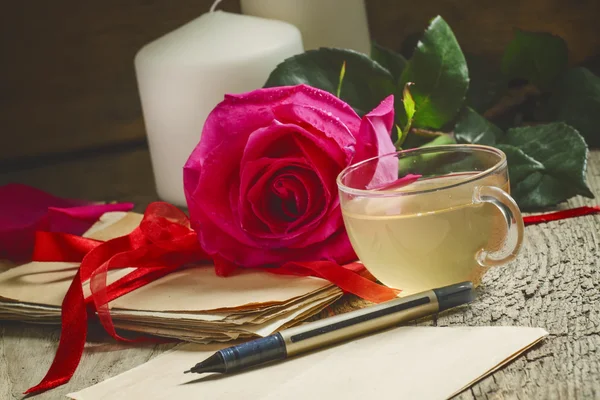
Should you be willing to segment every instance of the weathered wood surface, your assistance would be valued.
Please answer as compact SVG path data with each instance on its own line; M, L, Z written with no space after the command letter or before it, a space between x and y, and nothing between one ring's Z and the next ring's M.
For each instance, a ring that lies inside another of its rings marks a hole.
M510 325L543 327L551 333L548 339L510 364L459 395L458 399L577 399L600 398L600 260L600 215L555 222L526 228L526 242L518 260L505 267L493 269L486 275L475 303L461 310L444 313L437 318L422 320L418 324L443 326L460 325ZM119 154L104 155L21 172L0 173L0 184L15 181L32 184L60 195L98 199L134 200L141 211L146 203L155 199L148 155L144 149ZM17 399L25 389L39 381L50 364L59 338L59 328L0 322L0 399ZM98 326L93 326L83 359L74 377L67 385L36 397L40 399L62 398L63 394L81 389L132 368L169 349L172 345L132 345L113 342ZM600 151L591 155L588 171L589 183L600 199ZM335 305L334 312L343 312L365 304L354 298L345 298ZM597 204L594 200L576 198L563 206Z
M150 0L105 0L101 2L66 1L6 2L0 15L0 49L2 56L0 67L0 122L4 133L0 143L0 161L50 154L57 154L118 144L143 139L145 134L133 63L136 52L145 44L180 26L207 11L214 0L181 0L177 2ZM226 1L222 8L232 11L239 11L239 1Z
M560 0L515 0L493 1L465 0L436 0L413 3L395 0L366 0L372 37L382 44L394 49L399 49L408 36L421 33L433 17L440 14L451 26L463 50L468 53L483 56L492 60L499 60L512 37L516 28L536 32L551 32L565 39L569 47L569 59L571 63L579 63L588 57L597 54L600 49L600 39L599 30L595 18L600 12L600 3L596 0L577 0L572 2Z

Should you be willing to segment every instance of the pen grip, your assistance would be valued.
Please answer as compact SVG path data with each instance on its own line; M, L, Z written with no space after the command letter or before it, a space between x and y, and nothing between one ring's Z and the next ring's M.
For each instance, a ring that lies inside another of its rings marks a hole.
M287 353L285 343L281 335L278 333L272 335L220 350L225 366L225 372L232 372L268 362L286 358Z
M357 337L376 331L384 329L437 312L439 306L435 293L432 290L372 306L286 329L280 333L286 344L286 350L289 357L305 352Z

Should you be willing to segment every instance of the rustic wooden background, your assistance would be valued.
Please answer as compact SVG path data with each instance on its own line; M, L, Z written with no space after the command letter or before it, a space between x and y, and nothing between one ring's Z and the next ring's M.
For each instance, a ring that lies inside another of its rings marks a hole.
M145 147L145 135L133 67L133 56L142 45L207 11L213 0L114 0L92 1L66 0L30 0L5 2L0 13L0 126L2 130L0 145L0 171L12 170L50 164L99 152ZM578 63L600 51L600 28L597 20L600 13L600 1L596 0L493 0L437 0L414 3L404 0L367 0L372 37L378 42L391 48L400 49L406 37L422 31L431 17L440 14L451 24L464 50L494 59L499 58L515 27L537 31L550 31L563 37L569 42L571 63ZM224 0L221 8L231 11L239 11L239 0Z
M205 12L213 0L112 0L92 1L70 0L4 1L0 17L0 183L23 182L65 197L134 201L138 212L156 198L133 68L134 53L144 44ZM599 234L600 216L589 217L529 227L522 257L507 267L492 270L485 278L479 302L466 312L448 313L422 324L453 325L515 325L544 327L551 333L546 342L459 396L460 399L538 398L543 399L600 398L600 368L598 353L600 346L600 317L596 305L600 299ZM440 14L451 24L464 50L498 60L515 27L537 31L551 31L564 37L570 45L570 61L574 65L600 52L600 0L436 0L413 2L402 0L367 0L372 35L379 43L398 50L409 35L422 31L431 17ZM40 379L52 359L59 334L58 327L38 327L4 322L0 324L0 399L21 398L22 391ZM66 386L37 398L59 398L62 394L88 386L140 364L167 349L169 345L156 346L115 344L96 327L92 332L83 361L74 379ZM600 152L592 152L587 176L596 195L600 197ZM598 200L571 199L567 206L592 205ZM223 9L239 11L238 0L223 0ZM337 311L347 311L347 303L338 303Z

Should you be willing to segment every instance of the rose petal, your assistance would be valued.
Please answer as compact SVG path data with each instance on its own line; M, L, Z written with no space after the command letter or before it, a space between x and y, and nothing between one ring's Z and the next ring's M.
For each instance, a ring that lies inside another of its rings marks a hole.
M115 203L113 204L98 204L68 208L48 207L48 213L49 225L48 230L54 232L62 232L80 235L86 231L103 215L108 212L125 212L130 211L134 208L134 203Z
M269 177L269 188L265 190L257 185L248 192L248 200L258 207L253 207L258 218L268 225L268 231L256 235L260 237L277 239L270 242L270 246L279 247L286 246L294 242L296 237L317 224L326 212L326 206L320 181L314 172L307 168L290 167L286 170ZM293 221L287 221L282 215L281 201L270 193L264 193L271 191L273 181L285 174L289 174L302 186L307 198L308 206L303 214Z
M346 164L336 164L330 155L336 151L332 148L339 148L328 141L324 142L322 138L294 124L283 124L275 120L268 126L252 133L248 139L240 167L241 171L245 170L248 162L259 157L266 157L275 158L284 154L294 158L303 156L306 161L319 176L326 190L327 204L330 205L337 200L335 179ZM239 195L243 196L245 192L241 190Z
M383 185L370 187L370 190L385 190L398 189L409 185L419 180L423 176L416 174L411 174L409 173L401 178L384 184Z
M248 93L226 95L223 102L217 105L209 115L205 123L202 134L202 139L190 158L188 168L201 164L201 159L216 148L224 144L231 145L232 142L244 142L250 133L270 124L275 118L273 111L278 107L286 104L303 105L331 113L352 132L358 132L360 124L360 118L349 105L328 92L305 85L299 85L260 89Z
M288 173L277 177L273 184L273 191L277 197L282 200L282 211L284 216L292 223L286 232L304 215L307 210L309 203L309 193L307 193L305 185L294 174Z
M232 206L239 196L239 161L242 157L245 143L233 141L230 146L222 145L217 147L207 154L203 154L204 150L198 145L184 168L184 188L191 221L201 225L207 218L219 223L221 230L242 243L252 244L252 240L241 231L238 217ZM207 210L206 214L201 210Z
M339 199L337 195L336 178L343 165L336 168L331 159L321 148L311 141L312 137L309 132L290 124L282 124L276 121L270 126L252 133L249 139L246 151L243 158L241 167L243 176L248 168L246 160L268 150L269 146L265 144L271 139L282 147L290 147L300 150L312 167L319 175L325 189L326 203L322 208L322 213L315 217L321 219L325 217L323 221L314 221L321 225L314 231L316 223L308 222L304 219L297 221L292 228L298 227L298 231L293 231L294 235L289 237L294 241L285 241L282 245L309 245L323 240L343 226L343 222L340 216L336 215L339 211L334 211L339 204ZM283 146L281 144L282 136L292 136L296 144L294 145L287 144ZM246 185L244 180L241 186L239 204L244 204L243 200L246 196ZM303 234L304 238L296 238L299 233ZM281 239L281 234L273 237ZM311 212L306 215L314 216ZM271 235L265 236L261 234L265 238Z
M363 117L357 139L356 158L351 162L356 163L374 157L396 152L396 150L391 138L391 131L393 127L394 119L394 96L389 96L375 109ZM372 164L372 172L363 174L364 182L356 182L355 184L363 186L367 188L371 186L379 186L398 179L398 160L394 157L387 157L377 162Z
M0 187L0 259L7 259L15 261L23 261L30 258L33 247L36 230L48 228L47 212L49 206L62 207L74 207L83 203L56 197L35 188L19 184L9 184Z
M341 264L353 261L357 259L353 249L344 230L340 229L339 231L327 237L326 240L309 246L295 248L289 247L274 249L270 249L266 251L262 248L243 245L223 241L220 254L229 261L236 265L251 267L255 267L273 265L277 266L290 261L304 261L327 260L337 262ZM209 227L208 230L217 228L215 226Z
M249 106L254 106L267 104L274 106L285 104L293 104L299 106L307 106L330 112L353 132L357 132L360 124L360 119L352 107L329 92L306 85L301 84L294 86L286 86L262 89L257 90L242 94L231 94L225 96L225 100L231 104L236 106L242 108Z
M239 190L239 205L243 205L243 202L247 200L249 190L257 185L261 186L265 186L270 177L274 171L269 174L267 172L270 168L287 166L294 165L302 167L306 167L306 163L304 159L299 157L289 158L284 161L279 159L275 159L267 157L262 158L245 163L241 171Z
M243 170L245 162L264 157L278 158L285 157L296 157L302 154L306 155L306 151L302 151L294 140L299 137L305 138L304 143L313 143L320 153L326 153L330 163L333 161L341 167L347 165L345 152L341 148L339 144L334 140L313 130L306 129L299 124L287 123L283 123L278 120L273 120L270 124L253 132L249 135L240 165Z
M241 203L239 207L245 232L257 240L256 244L262 247L272 247L276 248L290 245L298 240L297 237L305 232L310 230L320 223L327 210L322 185L317 175L306 165L290 165L289 160L274 160L265 159L246 164L253 169L261 164L266 165L259 179L249 188L245 197L250 206ZM280 205L269 203L272 193L272 184L278 177L290 175L301 185L306 197L307 206L303 214L294 221L288 221L280 215L282 211Z
M348 126L332 113L328 111L311 106L294 104L285 104L274 108L274 113L277 119L286 125L288 123L301 126L312 134L316 141L337 163L344 166L349 164L354 156L356 141ZM328 137L329 141L322 139L321 136ZM352 129L356 124L352 123ZM338 146L331 146L335 144Z
M330 236L344 227L343 217L342 216L340 207L338 202L331 210L320 222L315 228L302 236L302 240L299 240L290 247L300 248L320 243L327 239Z
M238 207L243 226L247 234L254 238L267 239L277 239L263 245L279 247L295 240L297 235L292 232L295 226L299 224L303 225L308 229L319 221L311 222L309 218L319 219L327 208L322 204L324 197L319 201L313 203L308 196L322 193L321 184L317 176L302 159L274 159L264 158L246 164L242 174L242 183L240 187L241 198L246 200L239 203ZM288 221L277 214L281 209L268 203L273 180L282 175L294 174L306 193L308 207L303 215L293 222ZM285 243L281 238L285 233ZM258 179L253 178L258 175Z
M8 259L16 261L25 261L30 259L35 240L35 232L39 230L68 233L80 235L90 228L104 212L115 211L130 211L133 207L132 203L87 205L89 202L59 198L32 187L20 184L11 184L0 187L0 259Z
M325 190L326 202L327 205L332 205L331 200L335 202L337 201L337 189L336 178L339 173L343 170L343 166L336 165L326 153L312 142L304 137L296 136L294 139L297 146L302 152L306 161L311 165L312 169L316 172L320 179Z
M244 244L235 240L235 238L220 230L219 226L213 223L211 219L202 214L199 219L191 222L200 237L200 242L204 244L203 249L209 254L220 254L223 258L236 265L248 267L255 267L269 265L280 265L285 262L292 261L331 260L340 263L347 263L357 258L352 248L345 231L342 227L335 233L324 240L307 247L271 249L266 252L264 248ZM202 209L198 207L199 213L205 213ZM341 219L341 214L338 209L338 214ZM195 199L191 199L192 204ZM220 232L216 236L215 232Z

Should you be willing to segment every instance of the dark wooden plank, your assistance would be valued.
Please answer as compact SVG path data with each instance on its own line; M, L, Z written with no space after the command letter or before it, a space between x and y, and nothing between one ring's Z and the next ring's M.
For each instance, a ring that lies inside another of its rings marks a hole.
M0 159L4 164L24 156L36 157L42 154L71 152L143 139L144 130L133 66L133 56L142 45L207 11L213 0L182 0L175 2L155 0L109 0L98 2L67 0L63 1L7 1L0 14L0 125L2 132L0 143ZM484 2L473 0L440 0L412 3L393 0L367 0L372 37L383 45L398 49L408 34L423 31L429 19L438 14L446 18L455 31L464 50L498 59L510 37L513 28L552 31L568 39L574 63L600 51L600 33L596 19L600 12L600 0L547 0ZM239 11L239 0L222 1L222 9Z
M551 32L561 36L568 42L571 61L576 64L589 56L600 52L600 28L596 20L600 14L600 2L596 0L576 0L572 1L554 0L515 0L493 1L465 0L437 0L412 3L394 0L367 1L371 33L375 40L393 49L400 49L405 38L409 35L422 32L431 18L440 15L450 24L456 35L463 51L498 60L512 36L514 27L527 30Z
M8 172L0 173L0 185L11 183L21 183L30 185L49 192L61 197L82 199L93 201L130 201L137 204L136 210L142 211L149 202L157 200L149 154L146 147L142 146L137 148L119 152L92 154L87 154L83 157L71 156L71 158L51 165L38 165L34 168L20 169Z
M2 132L0 147L0 160L6 161L24 156L36 156L41 154L70 151L139 139L145 135L133 64L134 55L143 45L208 11L213 0L184 0L173 2L154 0L108 0L96 2L71 0L67 1L17 1L4 3L0 18L0 113L0 125ZM227 1L222 8L234 11L239 9L238 1Z

